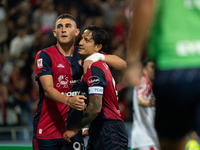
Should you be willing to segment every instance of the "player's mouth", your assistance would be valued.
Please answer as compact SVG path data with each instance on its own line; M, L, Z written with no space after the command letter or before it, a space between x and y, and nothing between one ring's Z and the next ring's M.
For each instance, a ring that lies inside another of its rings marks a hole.
M65 38L69 36L63 35L60 37Z
M79 45L79 50L84 50L84 48L80 46Z
M79 45L79 49L80 51L83 50L84 50L84 49L83 45Z

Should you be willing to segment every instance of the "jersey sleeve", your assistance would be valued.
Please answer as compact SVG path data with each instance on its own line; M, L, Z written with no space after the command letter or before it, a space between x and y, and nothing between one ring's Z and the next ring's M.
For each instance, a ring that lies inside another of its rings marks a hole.
M35 61L35 80L38 80L39 77L45 75L52 75L52 68L51 70L52 61L50 57L47 53L43 51L39 51L36 56Z
M94 94L98 94L103 95L103 86L104 88L107 84L107 83L104 72L103 71L103 70L96 66L91 66L91 68L86 71L88 72L84 75L83 79L86 84L87 84L88 88L88 93L89 95Z
M108 54L102 51L100 53L104 55L108 55Z
M147 85L145 81L146 80L141 80L140 84L137 86L137 95L138 97L145 96L146 97L147 92L146 94Z

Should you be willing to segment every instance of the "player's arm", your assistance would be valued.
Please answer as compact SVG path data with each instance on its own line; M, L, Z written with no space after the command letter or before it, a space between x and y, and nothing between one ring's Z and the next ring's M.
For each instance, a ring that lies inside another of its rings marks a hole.
M99 60L103 61L109 65L111 67L117 70L121 70L126 69L127 65L126 61L115 55L106 55L99 53L95 53L85 59L83 66L84 72L85 74L88 67L89 68L90 68L93 62L99 61Z
M128 47L127 60L128 65L129 63L133 63L138 60L138 56L137 54L139 51L140 53L143 48L144 41L147 36L147 32L150 27L153 17L154 13L155 1L157 0L135 0L132 5L133 7L132 6L133 11L132 16L130 20L130 23L128 37L128 42L127 49Z
M85 113L84 113L82 118L80 122L77 123L74 127L69 130L66 131L63 135L63 137L67 142L71 142L70 138L77 134L79 130L80 130L95 119L100 112L102 107L102 95L98 95L94 94L95 95L89 95L89 103L87 108L86 109Z
M43 88L45 96L57 102L62 103L68 105L73 108L77 110L82 111L84 109L85 105L84 99L86 99L86 97L82 95L78 95L73 97L68 97L64 95L61 94L58 90L53 87L53 79L52 75L42 75L44 76L40 76L39 79Z
M105 57L104 62L106 63L111 67L117 70L122 70L127 68L127 64L125 60L122 59L116 55L104 55Z
M147 37L147 33L150 27L151 23L153 19L154 11L154 5L156 0L135 0L132 5L132 9L133 11L132 16L129 22L128 40L127 45L127 52L126 56L127 66L128 66L124 74L124 78L127 83L133 86L137 85L139 83L141 76L141 62L140 64L141 59L141 55L146 37Z

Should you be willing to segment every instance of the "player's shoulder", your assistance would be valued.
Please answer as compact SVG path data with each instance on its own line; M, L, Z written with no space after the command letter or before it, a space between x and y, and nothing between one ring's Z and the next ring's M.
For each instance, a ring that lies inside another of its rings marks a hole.
M43 51L47 53L51 52L56 50L58 48L54 45L50 46L52 47L48 47L42 50Z
M96 61L98 62L94 62L91 66L100 68L100 69L104 70L105 69L109 69L108 65L103 61Z
M48 53L55 50L55 46L53 45L50 47L48 47L44 49L38 51L37 54L44 53Z
M148 79L144 76L141 77L141 82L148 83Z
M148 81L146 77L142 76L140 82L137 86L138 87L144 86L148 85Z

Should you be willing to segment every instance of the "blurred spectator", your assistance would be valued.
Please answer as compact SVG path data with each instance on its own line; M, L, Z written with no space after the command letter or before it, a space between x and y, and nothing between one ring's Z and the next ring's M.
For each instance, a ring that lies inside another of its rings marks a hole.
M4 56L2 54L0 55L1 61L0 60L1 64L1 69L0 67L1 71L0 69L1 73L1 77L0 81L7 84L9 83L9 79L12 71L13 66L12 62L8 61L6 61Z
M8 35L8 31L6 23L7 19L7 15L5 14L7 14L5 6L5 3L4 5L2 1L0 4L0 34L1 32L0 37L0 53L7 53L6 50L7 52L6 42ZM5 57L7 56L5 55L4 55Z
M7 126L16 125L18 124L18 120L16 111L15 111L13 106L12 103L12 99L10 99L9 94L8 88L7 84L1 83L0 84L0 117L1 115L0 120L0 126Z
M84 18L99 16L101 13L100 7L101 3L101 1L97 0L84 0L83 3L83 14L85 15Z
M129 93L128 93L129 91L127 87L123 88L125 89L118 90L118 91L119 107L121 116L124 121L131 121L132 118L130 117L132 116L131 114L132 110L131 112L132 108L131 101L129 99Z
M1 109L0 114L0 125L7 125L6 118L7 118L6 109L6 104L8 101L8 90L6 84L0 83L0 109L1 107L0 111Z
M30 120L28 120L33 118L30 118L30 99L29 95L30 93L29 84L32 84L28 82L28 78L27 75L23 74L22 70L18 65L14 65L12 73L10 79L10 84L9 89L12 96L14 100L14 106L18 115L19 123L19 125L28 125L30 124Z
M59 14L55 11L55 7L54 3L50 2L48 2L47 5L46 11L43 12L40 17L41 17L40 20L41 28L42 32L52 32L53 29L55 25L54 24L56 19L58 15Z
M36 9L33 11L32 16L32 20L33 24L37 24L40 25L41 23L41 17L43 13L47 10L48 4L48 0L42 0L44 1L40 1L42 2L38 4Z
M96 16L93 20L92 24L103 29L105 29L105 24L102 17L100 16Z
M112 52L120 46L125 46L125 35L126 31L125 33L127 26L127 22L128 22L126 18L121 10L120 10L115 14L115 18L114 16L113 21L111 25L110 26L112 30L111 31L110 35L112 40L111 41L110 52Z
M32 44L34 40L34 35L28 35L27 32L26 26L20 26L17 31L17 33L16 37L13 38L10 44L10 51L9 51L11 59L16 61L21 67L25 65L25 62L24 62L26 58L26 57L27 56L22 54L26 54L28 49Z
M112 21L113 23L113 17L114 19L116 15L119 10L119 5L118 0L107 0L104 2L102 2L100 9L101 7L101 14L105 23L106 27L111 27Z

